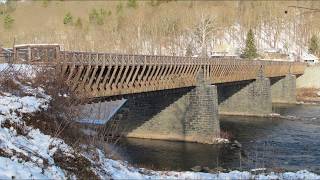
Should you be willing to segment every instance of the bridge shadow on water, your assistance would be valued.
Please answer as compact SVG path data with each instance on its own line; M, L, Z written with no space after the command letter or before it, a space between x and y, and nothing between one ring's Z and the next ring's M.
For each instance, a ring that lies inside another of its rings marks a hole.
M269 118L244 117L236 116L220 116L221 129L230 132L236 140L242 144L241 150L231 148L227 145L210 145L194 143L178 142L129 138L121 139L120 143L115 147L117 152L129 163L155 169L184 170L189 170L193 167L198 165L205 167L214 168L218 166L225 168L236 169L242 168L242 170L264 167L271 168L284 168L291 171L295 171L301 169L306 169L320 173L318 166L320 162L320 155L318 150L320 147L318 140L320 137L320 118L319 114L320 110L320 106L306 106L296 105L292 106L282 105L274 105L274 111L286 117L296 116L296 119L285 119L277 117Z
M122 138L116 149L117 153L130 163L138 166L161 170L191 170L192 167L199 165L203 167L208 167L212 169L218 167L237 169L241 167L245 168L254 166L251 161L252 157L247 157L246 153L238 149L229 148L231 146L224 144L212 145L196 143L155 140L130 138ZM253 118L230 116L223 116L221 119L221 128L226 131L230 131L234 138L238 140L238 137L241 137L240 141L246 145L246 143L267 136L268 130L277 125L277 123L281 123L281 121L263 118Z
M165 169L170 170L189 170L193 167L199 165L203 167L208 167L212 169L218 167L237 169L241 167L245 169L249 167L253 168L254 166L252 154L246 154L246 152L239 149L235 149L225 144L211 145L195 143L169 141L127 138L123 138L117 146L116 151L126 159L129 163L146 167L163 170ZM256 139L260 139L267 136L268 130L277 125L280 121L263 118L252 118L229 116L224 116L220 118L221 120L221 128L226 131L228 131L239 141L245 146L251 141ZM271 123L268 121L274 121Z
M127 159L130 163L155 169L164 170L189 170L193 167L198 165L210 167L212 168L220 166L227 160L223 158L228 152L224 150L224 145L209 145L194 143L178 142L170 141L154 140L142 139L128 138L122 140L117 151Z

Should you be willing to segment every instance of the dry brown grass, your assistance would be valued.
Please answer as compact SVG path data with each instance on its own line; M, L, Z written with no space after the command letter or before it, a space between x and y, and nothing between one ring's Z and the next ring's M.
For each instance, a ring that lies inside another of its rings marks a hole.
M38 67L35 78L32 79L32 87L42 87L48 95L50 95L52 99L50 102L49 107L46 111L38 112L31 115L24 115L24 120L27 124L39 129L49 135L63 139L69 145L75 149L81 151L80 145L84 144L89 147L96 146L100 146L106 143L117 143L121 137L114 135L119 132L117 127L98 126L92 125L84 125L77 122L84 113L78 107L79 104L87 104L91 100L87 97L85 92L79 91L75 91L71 88L71 84L67 83L64 77L60 75L59 71L49 67ZM81 129L89 128L98 133L95 135L90 135L84 134Z
M0 71L0 91L17 95L22 96L20 95L25 95L25 92L21 91L21 85L24 84L26 85L29 82L31 82L31 78L22 71L22 69L18 68L10 67L10 64L9 67L5 68L4 70Z
M10 129L11 127L15 129L18 135L25 136L29 133L23 126L23 124L19 124L12 122L8 120L4 121L1 125L1 128L5 128Z
M66 170L75 174L77 178L82 179L101 179L92 171L91 166L91 162L87 159L82 156L76 154L76 156L74 157L64 155L64 153L59 150L55 152L53 156L55 163L59 165L62 169Z
M0 72L0 80L1 84L0 86L0 90L4 92L10 92L20 90L20 86L19 85L15 80L19 75L19 73L14 72L8 69Z
M81 138L84 142L86 140L85 136L79 131L79 128L76 122L80 112L75 109L75 106L82 103L86 103L89 99L85 97L85 94L80 92L74 92L69 84L65 81L64 77L60 76L56 70L52 68L48 67L42 67L44 68L39 68L36 74L36 77L32 79L32 86L37 87L43 87L46 93L51 96L50 106L46 111L37 113L24 119L29 123L54 137L58 137L64 139L66 142L75 147L79 145Z
M229 131L226 131L220 130L220 136L221 138L230 140L230 141L234 139L234 135Z
M17 96L30 96L22 88L23 85L33 86L34 88L43 87L47 93L52 97L48 111L38 112L34 114L27 114L23 116L24 119L27 124L40 129L44 132L53 136L54 137L59 137L64 139L72 144L75 144L75 139L87 139L80 133L75 121L79 112L73 110L74 105L85 102L88 99L84 97L78 92L73 92L69 86L62 77L57 75L54 69L46 67L39 67L31 70L35 72L35 78L26 76L23 69L8 68L0 73L0 91L10 93ZM8 127L13 127L17 130L18 134L25 135L27 134L19 125L8 122L10 121L5 121L1 126ZM68 97L61 96L66 93Z

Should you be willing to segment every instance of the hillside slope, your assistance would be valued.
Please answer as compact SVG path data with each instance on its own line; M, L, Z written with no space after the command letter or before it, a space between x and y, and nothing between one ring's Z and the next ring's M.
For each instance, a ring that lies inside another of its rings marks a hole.
M0 19L3 23L0 27L0 43L9 47L14 43L56 43L63 44L65 49L78 50L86 50L110 52L119 52L143 54L185 55L187 47L191 47L193 54L200 54L203 40L208 51L241 51L248 28L254 29L257 43L260 49L281 49L285 51L292 51L299 53L306 50L310 37L314 34L319 36L319 16L315 16L310 10L295 8L290 6L300 6L310 8L320 8L320 1L303 2L299 1L260 1L256 2L252 1L207 1L203 2L193 1L113 1L109 2L103 1L52 1L48 0L38 1L12 1L8 5L1 5L2 13ZM199 30L202 20L210 20L210 25L207 29L205 40L199 37Z

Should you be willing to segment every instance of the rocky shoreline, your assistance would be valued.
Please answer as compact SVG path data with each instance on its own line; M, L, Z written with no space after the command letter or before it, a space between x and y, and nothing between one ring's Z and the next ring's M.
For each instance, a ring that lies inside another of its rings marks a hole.
M320 89L314 88L299 88L301 89L297 89L297 100L299 103L297 104L320 104Z

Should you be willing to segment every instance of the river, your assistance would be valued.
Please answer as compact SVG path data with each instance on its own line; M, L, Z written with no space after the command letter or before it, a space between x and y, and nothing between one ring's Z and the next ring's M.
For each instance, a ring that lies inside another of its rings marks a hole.
M308 105L274 105L273 111L280 114L286 118L275 117L271 118L243 117L236 116L220 117L221 125L221 129L230 133L235 140L239 141L242 145L241 150L232 148L228 145L209 145L193 143L164 141L158 140L136 139L132 138L122 139L115 147L115 151L125 160L134 165L155 169L184 171L198 165L211 168L222 167L226 169L235 169L246 170L254 168L284 168L285 170L294 171L300 169L306 169L320 174L320 106Z

